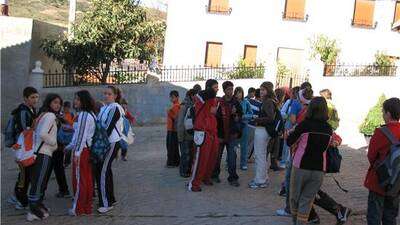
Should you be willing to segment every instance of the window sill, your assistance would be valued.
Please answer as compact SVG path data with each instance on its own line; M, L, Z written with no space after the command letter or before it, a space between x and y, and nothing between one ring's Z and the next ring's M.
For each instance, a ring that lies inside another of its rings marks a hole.
M396 27L394 21L392 24L391 22L391 30L394 32L400 32L400 26L399 21L398 23L397 21L398 25L396 23Z
M284 13L286 12L283 12L282 15L282 19L286 21L304 22L307 22L309 18L309 15L307 14L303 17L289 16Z
M227 15L230 15L232 11L232 8L230 8L227 10L214 10L210 9L209 5L206 5L205 8L206 8L206 12L209 14Z
M351 23L351 26L355 28L368 29L376 29L378 22L376 22L373 24L372 25L368 24L355 23L353 20Z

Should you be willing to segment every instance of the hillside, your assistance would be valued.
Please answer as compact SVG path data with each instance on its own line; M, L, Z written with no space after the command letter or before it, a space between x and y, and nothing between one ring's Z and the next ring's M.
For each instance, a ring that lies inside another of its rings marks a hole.
M32 18L49 23L56 24L60 26L66 27L68 19L68 0L9 0L9 12L10 16ZM166 20L166 13L152 8L147 8L149 17L155 20ZM77 9L77 21L79 18L90 6L89 0L77 0Z

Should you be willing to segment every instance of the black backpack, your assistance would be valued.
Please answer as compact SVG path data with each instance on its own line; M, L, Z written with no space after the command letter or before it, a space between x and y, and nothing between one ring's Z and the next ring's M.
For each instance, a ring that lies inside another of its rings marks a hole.
M275 108L275 117L273 122L267 124L266 127L265 127L268 133L271 138L274 138L278 136L283 134L284 130L284 123L285 123L280 112L280 111L276 105Z
M386 196L396 197L399 196L400 190L400 140L397 139L389 129L389 128L385 126L381 128L381 130L391 143L390 149L387 156L383 161L378 163L375 168L376 172L378 176L379 184L385 191Z

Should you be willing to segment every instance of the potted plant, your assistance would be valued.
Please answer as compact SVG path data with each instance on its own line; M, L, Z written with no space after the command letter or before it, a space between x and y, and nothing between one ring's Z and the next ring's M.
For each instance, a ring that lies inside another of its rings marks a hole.
M318 55L320 55L320 59L324 64L324 76L332 76L334 72L337 58L340 52L340 48L338 46L337 41L326 36L321 34L317 36L313 39L309 39L310 46L311 50L311 58L315 59Z
M368 113L362 124L360 125L359 130L364 136L368 146L369 142L369 141L375 130L377 128L384 124L383 116L382 111L382 107L383 103L386 99L385 95L383 94L382 94L379 99L376 105L371 108Z

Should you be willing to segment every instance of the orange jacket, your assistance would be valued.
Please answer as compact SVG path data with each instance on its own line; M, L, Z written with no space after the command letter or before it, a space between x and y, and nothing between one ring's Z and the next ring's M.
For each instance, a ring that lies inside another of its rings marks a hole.
M172 107L168 110L167 115L167 130L170 131L176 131L176 123L180 108L180 102L178 101L174 103L173 103Z

